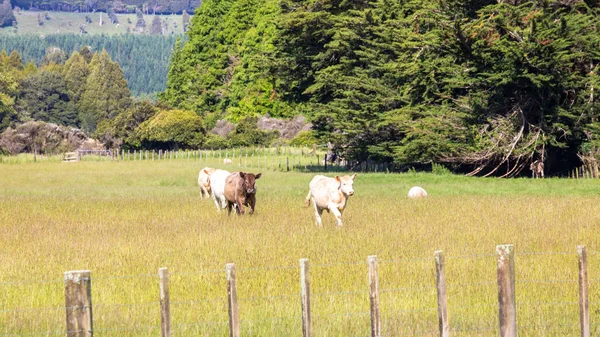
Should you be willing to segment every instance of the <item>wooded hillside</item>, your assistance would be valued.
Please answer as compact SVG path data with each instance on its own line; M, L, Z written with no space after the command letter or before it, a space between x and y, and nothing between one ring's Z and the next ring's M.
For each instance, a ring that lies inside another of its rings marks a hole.
M312 120L317 138L333 141L348 158L392 161L398 164L439 162L448 164L457 170L484 175L517 175L533 161L544 160L549 171L558 173L584 161L595 161L599 154L598 123L599 106L595 91L599 85L598 66L600 62L600 4L597 0L577 1L562 0L497 2L488 0L466 1L379 0L373 1L295 0L206 0L196 12L185 44L178 44L173 54L167 86L161 101L174 107L194 110L209 122L224 117L234 121L243 117L267 114L282 118L302 114Z

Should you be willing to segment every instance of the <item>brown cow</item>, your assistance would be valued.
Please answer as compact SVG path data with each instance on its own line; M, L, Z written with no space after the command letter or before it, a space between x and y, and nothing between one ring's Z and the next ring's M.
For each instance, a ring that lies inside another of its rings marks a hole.
M261 178L261 173L256 174L241 172L234 172L227 177L225 181L224 195L226 200L228 214L231 214L232 207L235 205L237 215L244 215L244 206L249 206L250 208L249 214L253 214L255 209L256 197L256 191L255 180Z

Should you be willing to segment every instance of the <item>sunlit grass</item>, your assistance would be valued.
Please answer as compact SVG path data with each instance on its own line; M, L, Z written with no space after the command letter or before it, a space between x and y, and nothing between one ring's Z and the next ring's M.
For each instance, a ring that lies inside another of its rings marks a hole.
M225 279L225 263L236 262L242 334L249 336L301 336L299 258L310 259L314 336L369 336L367 255L378 255L383 335L395 336L436 336L437 332L434 250L445 250L449 313L453 336L496 336L498 331L495 245L515 243L519 336L573 336L578 330L576 245L586 244L589 252L591 313L594 333L598 333L600 258L598 252L600 219L599 182L592 180L486 179L416 173L406 174L358 174L353 195L344 216L345 227L336 229L332 215L324 213L324 228L315 227L314 210L302 207L312 174L251 168L247 171L264 174L258 182L257 211L253 217L229 217L224 213L217 213L213 201L201 200L196 183L198 171L205 166L217 166L217 159L185 160L62 163L51 162L0 164L0 334L60 334L64 332L64 306L63 271L91 269L95 336L159 336L158 271L160 267L169 267L174 335L228 336ZM404 196L412 185L424 186L430 196L427 200L411 201ZM230 166L219 166L233 171L239 169L239 161Z

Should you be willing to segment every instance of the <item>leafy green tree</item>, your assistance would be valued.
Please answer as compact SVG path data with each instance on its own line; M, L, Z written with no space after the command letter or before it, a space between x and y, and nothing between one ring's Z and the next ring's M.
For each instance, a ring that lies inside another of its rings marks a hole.
M142 142L138 134L138 127L144 122L152 118L159 110L148 100L134 101L131 106L124 112L119 114L112 120L108 119L102 120L99 124L94 136L110 148L119 147L130 149L141 148Z
M247 117L240 120L236 126L234 131L228 135L229 141L229 145L235 147L245 147L258 145L269 146L273 140L279 137L279 131L264 131L257 128L257 118L253 117Z
M16 109L22 121L34 120L47 122L69 126L78 126L77 113L74 106L69 97L65 80L59 72L53 71L42 70L27 77L23 80L16 104Z
M191 111L185 110L162 110L150 119L142 123L138 129L138 136L144 145L154 148L174 149L185 148L199 148L203 142L205 131L202 120L198 115Z
M4 131L11 123L17 119L16 113L14 109L15 100L14 99L18 89L18 83L12 76L7 67L0 63L0 132Z
M79 115L81 122L81 126L86 132L93 133L96 129L99 122L104 119L113 119L121 112L128 108L131 102L130 93L121 69L117 63L112 61L105 49L101 53L95 54L89 66L90 73L87 78L84 90L79 103Z
M78 52L74 52L68 60L67 60L63 69L63 74L69 95L73 103L78 107L85 88L89 74L89 67L84 57Z

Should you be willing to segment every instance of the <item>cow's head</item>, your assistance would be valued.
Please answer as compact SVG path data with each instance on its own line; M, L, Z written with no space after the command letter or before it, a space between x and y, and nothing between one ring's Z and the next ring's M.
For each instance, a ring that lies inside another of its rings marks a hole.
M256 193L256 190L255 181L260 178L262 174L260 173L256 174L240 172L240 176L243 180L243 186L245 191L250 194L252 193Z
M340 182L340 190L345 194L351 197L354 193L353 186L354 179L356 178L356 174L355 174L351 176L344 176L342 177L336 176L335 179Z

